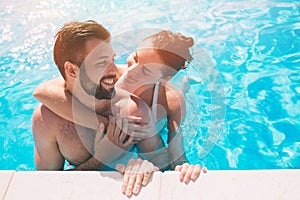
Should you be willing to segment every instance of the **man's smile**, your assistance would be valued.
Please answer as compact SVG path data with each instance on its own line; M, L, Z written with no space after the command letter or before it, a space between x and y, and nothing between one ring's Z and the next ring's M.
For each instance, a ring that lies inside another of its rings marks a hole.
M104 77L101 79L101 84L105 85L109 87L114 87L114 86L117 81L116 75L112 75Z

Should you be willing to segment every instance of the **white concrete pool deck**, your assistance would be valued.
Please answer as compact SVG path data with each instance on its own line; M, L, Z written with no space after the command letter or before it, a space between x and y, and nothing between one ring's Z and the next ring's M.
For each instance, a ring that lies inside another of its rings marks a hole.
M37 172L33 171L0 171L0 199L9 200L18 200L27 199L34 200L49 199L58 200L62 199L66 200L69 199L74 200L78 199L101 200L112 200L133 199L154 200L195 199L199 200L204 199L212 200L219 199L226 199L230 200L239 199L246 200L248 199L281 200L285 199L290 200L300 200L300 170L257 170L219 171L210 170L207 174L202 174L196 182L192 182L187 185L178 181L178 173L174 172L156 172L147 186L142 189L139 195L128 198L121 193L122 176L116 172L60 172L50 171L52 172L41 171Z

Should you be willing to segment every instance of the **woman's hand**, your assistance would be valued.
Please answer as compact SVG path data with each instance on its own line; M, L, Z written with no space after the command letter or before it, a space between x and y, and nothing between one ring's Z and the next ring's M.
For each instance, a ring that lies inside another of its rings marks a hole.
M199 177L201 170L200 165L199 164L193 165L187 164L189 163L185 163L182 165L178 165L175 167L175 171L179 171L180 173L180 181L186 183L187 183L191 180L194 181ZM207 170L208 169L204 168L202 170L205 174L207 171Z
M149 161L138 158L139 159L133 159L129 160L127 166L120 164L117 165L116 168L121 174L124 174L124 176L122 188L122 192L129 197L133 194L137 195L139 192L141 188L141 186L145 186L148 182L150 178L152 173L159 170L159 168L155 166L150 162Z

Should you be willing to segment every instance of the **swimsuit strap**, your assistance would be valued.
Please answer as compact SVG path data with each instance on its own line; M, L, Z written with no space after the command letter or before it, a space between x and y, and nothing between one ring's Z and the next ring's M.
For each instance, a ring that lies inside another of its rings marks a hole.
M157 82L154 87L153 99L152 100L152 105L151 110L152 108L152 113L154 117L155 123L157 120L157 103L158 99L159 85L161 83Z

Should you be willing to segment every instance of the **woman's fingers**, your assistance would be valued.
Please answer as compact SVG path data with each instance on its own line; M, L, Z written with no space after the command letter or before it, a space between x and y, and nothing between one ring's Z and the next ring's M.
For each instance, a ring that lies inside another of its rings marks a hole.
M142 186L144 186L148 183L152 173L155 171L159 170L159 168L155 166L150 162L149 161L138 158L139 159L131 159L126 166L120 164L116 166L119 171L119 172L123 172L123 166L125 169L124 179L123 182L122 191L125 195L129 197L133 194L138 194L140 191Z
M175 167L175 171L181 171L182 167L182 165L178 165Z
M136 181L136 176L137 178L136 174L131 174L129 178L128 184L126 190L126 194L127 196L131 196L132 194L134 185Z
M115 121L115 128L113 136L114 140L114 141L117 145L119 142L120 134L123 128L122 118L121 120L121 118L117 116L116 120Z
M131 196L132 194L133 189L136 179L136 174L138 167L138 162L135 161L137 160L131 159L128 163L128 167L124 173L128 175L128 181L126 186L125 193L127 196Z
M106 135L108 138L108 139L112 140L115 128L115 118L113 116L109 116L109 121L108 128L106 134Z
M184 165L183 163L180 173L180 180L181 182L185 180L184 179L186 173L188 169L189 164L185 163Z
M143 178L142 185L144 186L148 184L146 183L148 183L151 176L152 172L147 172L143 174Z
M129 181L131 177L132 167L133 169L134 160L132 159L131 158L128 162L127 166L125 168L123 181L122 190L123 194L126 194L127 196L127 189Z
M129 122L136 123L140 123L141 122L143 118L140 116L129 116L127 117L123 117L126 118Z
M94 144L95 143L101 142L99 141L103 138L104 132L104 128L105 128L103 123L100 123L99 126L98 131L97 129L96 135L94 140Z
M137 173L136 179L134 184L133 193L134 195L135 193L135 195L139 193L139 191L140 191L144 176L143 173Z
M122 123L122 131L126 133L127 134L129 134L129 128L128 119L127 118L123 118Z
M140 141L146 138L149 138L149 134L144 132L131 131L130 133L129 131L129 134L134 136L134 140L139 141Z
M187 163L184 163L186 164L176 166L175 169L175 171L180 171L180 176L179 178L181 182L188 183L190 180L195 181L199 176L201 172L201 168L199 164L193 165L191 165ZM207 167L206 169L205 166L202 170L205 174L207 171Z
M122 164L118 164L115 166L117 171L122 174L126 173L125 172L126 166Z
M191 177L191 178L194 182L198 177L200 175L201 169L199 164L196 164L194 167Z
M184 178L184 182L187 183L190 181L192 174L194 170L194 166L193 165L189 165L188 167Z
M122 191L123 194L126 194L127 186L129 181L130 175L129 174L125 172L123 180Z

